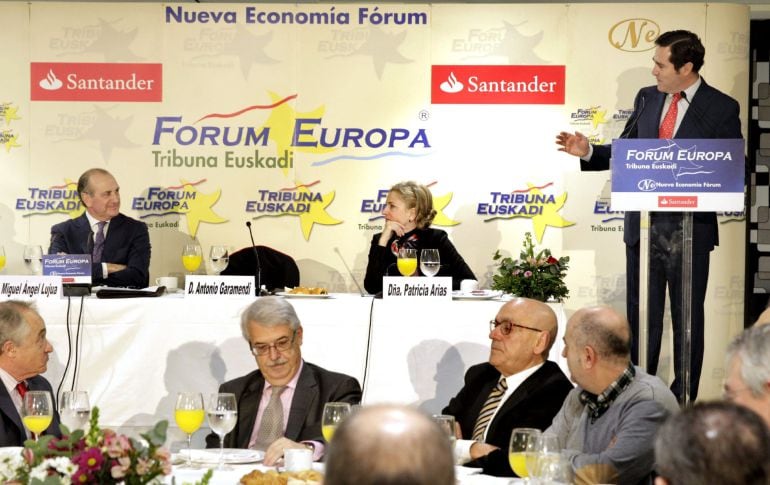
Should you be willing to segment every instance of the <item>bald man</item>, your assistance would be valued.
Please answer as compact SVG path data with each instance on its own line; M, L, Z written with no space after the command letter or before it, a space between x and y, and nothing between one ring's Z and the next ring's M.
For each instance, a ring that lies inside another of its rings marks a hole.
M472 366L466 373L464 386L442 412L454 416L459 428L456 452L458 459L468 466L483 468L484 473L499 476L514 476L508 461L508 447L512 429L518 427L545 429L551 422L572 386L557 364L546 359L557 335L557 318L549 306L542 302L525 298L516 298L502 306L490 324L489 336L491 344L489 362Z
M381 405L362 408L341 424L329 446L325 470L324 485L365 485L388 484L411 485L455 485L454 462L450 441L436 423L413 408L399 405Z
M624 484L651 483L654 463L654 439L657 430L669 415L679 410L675 396L661 380L632 365L630 358L630 327L625 317L608 307L589 307L577 311L569 320L564 338L565 345L563 353L567 360L571 378L578 386L567 397L561 409L546 432L556 435L576 474L577 483L619 483Z

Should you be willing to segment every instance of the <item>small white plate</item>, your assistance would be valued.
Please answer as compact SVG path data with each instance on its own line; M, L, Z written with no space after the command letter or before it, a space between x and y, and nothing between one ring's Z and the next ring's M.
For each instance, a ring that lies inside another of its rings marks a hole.
M296 294L287 292L278 292L274 293L278 296L281 296L287 298L299 298L320 299L325 299L333 297L329 294Z
M226 448L223 450L224 462L228 464L244 464L261 462L264 457L264 452L256 450ZM219 449L212 448L210 449L197 449L192 450L191 458L193 462L209 464L218 464L220 452ZM187 459L187 450L182 449L179 454L179 458Z
M453 299L462 300L487 300L492 299L498 297L502 295L502 291L485 290L480 291L476 291L475 293L464 293L460 291L453 291L452 295Z

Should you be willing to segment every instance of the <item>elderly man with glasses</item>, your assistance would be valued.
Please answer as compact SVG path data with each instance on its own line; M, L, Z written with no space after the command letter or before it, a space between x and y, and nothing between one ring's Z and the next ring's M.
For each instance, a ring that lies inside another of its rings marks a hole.
M300 349L303 339L303 329L293 307L281 297L261 297L249 306L241 315L241 331L256 359L258 370L220 385L219 392L235 394L238 404L238 420L234 429L225 437L224 446L234 448L251 448L265 451L264 465L274 465L283 455L285 448L312 448L316 460L323 456L324 448L321 426L324 405L328 402L360 403L361 389L357 380L350 376L329 371L302 359ZM219 437L212 432L206 439L208 447L219 447Z
M549 306L541 302L524 298L515 298L501 307L495 319L490 322L489 336L491 343L489 362L472 366L466 373L464 386L442 413L455 416L458 427L456 457L467 466L483 468L484 473L500 476L514 476L508 461L508 448L511 430L521 427L544 429L550 424L572 386L557 364L546 359L557 335L557 318Z

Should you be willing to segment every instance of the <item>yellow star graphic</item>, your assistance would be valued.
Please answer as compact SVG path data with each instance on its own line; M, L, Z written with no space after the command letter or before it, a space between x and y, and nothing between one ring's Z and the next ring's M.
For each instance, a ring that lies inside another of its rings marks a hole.
M566 192L554 198L554 203L540 204L527 204L528 208L534 205L541 206L541 214L531 216L537 241L541 244L544 232L547 226L558 227L567 227L575 224L572 222L568 221L556 212L561 210L567 198ZM538 189L534 189L530 191L533 194L541 195L543 193ZM533 185L528 183L528 186L532 189Z
M607 122L606 117L607 110L603 110L601 111L595 108L593 108L591 116L591 122L594 129L596 129L599 123L604 124L608 123Z
M22 146L17 143L18 135L13 135L11 136L7 134L4 134L3 138L7 139L6 140L4 144L5 146L6 152L9 153L11 148L19 147Z
M273 141L276 145L277 156L282 156L285 150L293 150L297 152L314 153L326 153L334 150L334 148L320 146L316 137L310 134L302 134L297 141L293 140L296 118L321 119L325 112L325 106L321 106L311 111L299 113L287 102L274 108L263 126L270 128L268 139ZM312 123L302 124L302 131L317 131L317 125ZM270 100L274 103L284 98L273 92L269 92ZM297 142L304 144L314 144L317 146L292 146ZM284 175L288 175L288 168L283 168Z
M194 196L184 200L187 202L187 208L181 208L177 211L186 215L187 221L188 231L191 237L195 238L201 222L216 224L227 222L227 220L214 213L212 207L219 199L221 195L221 188L210 194L203 194L187 181L182 180L184 188L185 194L195 194Z
M335 190L321 196L322 201L315 201L309 202L309 211L287 211L287 214L297 215L300 219L300 224L304 238L308 241L314 224L331 225L341 224L342 220L335 219L325 210L335 198ZM300 186L297 190L302 193L309 193L308 187Z
M18 107L13 107L9 105L6 105L4 111L4 115L6 126L8 126L12 120L17 120L22 119L17 115Z
M453 195L452 191L450 193L440 196L433 196L433 205L437 213L432 223L439 226L454 226L460 223L448 217L442 210L451 202Z

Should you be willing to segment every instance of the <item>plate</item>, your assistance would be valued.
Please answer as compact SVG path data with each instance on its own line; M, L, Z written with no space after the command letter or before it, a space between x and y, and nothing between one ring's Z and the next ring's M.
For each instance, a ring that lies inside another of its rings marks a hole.
M287 298L299 298L320 299L325 299L333 297L329 294L296 294L290 293L283 291L285 292L276 292L275 295L281 296Z
M462 300L487 300L495 298L501 296L502 292L500 291L486 290L482 290L484 291L473 293L464 293L460 291L453 291L452 295L453 299Z
M224 458L224 462L228 464L241 464L256 463L262 461L264 457L264 451L244 449L225 448L223 452ZM191 457L193 462L211 464L217 464L219 460L220 449L193 449ZM187 458L187 450L181 450L179 456L183 458Z

